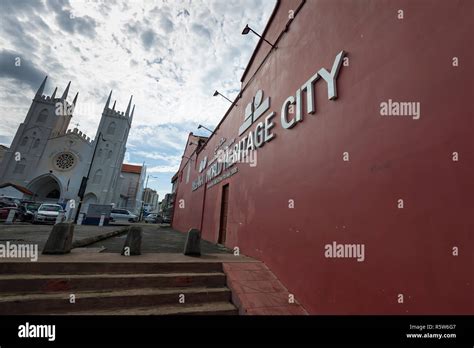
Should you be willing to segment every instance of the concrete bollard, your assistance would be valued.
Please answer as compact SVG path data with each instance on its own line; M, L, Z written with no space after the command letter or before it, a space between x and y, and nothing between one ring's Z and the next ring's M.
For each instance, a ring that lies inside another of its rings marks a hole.
M74 231L74 225L71 223L59 223L54 225L47 241L43 250L42 254L65 254L70 252L72 248L73 235Z
M99 225L99 226L103 226L104 224L105 219L105 215L103 213L100 218Z
M72 221L74 219L75 215L75 209L70 209L65 212L65 221Z
M65 217L65 213L61 212L60 212L57 217L55 223L56 224L58 224L64 222L66 218Z
M15 209L10 209L6 220L4 224L9 225L9 224L13 224L13 222L15 215L16 212Z
M187 238L184 249L184 255L191 256L200 256L201 254L201 244L200 246L201 238L201 232L197 229L190 229Z
M80 213L77 221L77 225L82 225L83 220L84 216L84 213Z
M128 232L127 237L121 254L126 256L137 255L141 255L142 228L138 226L130 226Z

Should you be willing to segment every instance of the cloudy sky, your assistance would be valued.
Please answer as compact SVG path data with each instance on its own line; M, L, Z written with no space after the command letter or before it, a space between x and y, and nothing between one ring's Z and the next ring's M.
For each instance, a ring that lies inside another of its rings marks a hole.
M177 170L189 131L207 136L196 129L199 123L213 129L230 105L223 98L211 97L215 88L232 99L237 95L240 87L240 79L258 39L255 35L242 36L241 31L247 23L257 31L262 32L275 4L274 0L0 0L0 143L9 147L19 124L24 120L32 98L45 75L49 75L45 93L50 96L55 86L60 94L71 80L70 101L79 90L78 102L70 128L76 126L92 138L95 134L106 99L111 89L117 102L116 109L124 112L131 94L136 107L134 119L127 146L126 162L139 164L146 162L148 173L159 178L150 178L149 186L158 190L161 199L171 188L170 179ZM14 65L16 57L21 58L21 66Z

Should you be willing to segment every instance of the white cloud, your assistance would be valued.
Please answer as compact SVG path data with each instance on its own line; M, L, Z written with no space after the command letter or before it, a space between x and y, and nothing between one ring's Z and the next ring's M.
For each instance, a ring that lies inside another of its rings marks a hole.
M176 166L158 166L148 167L147 169L147 173L176 173L179 168L179 165L174 165Z
M241 36L241 30L247 23L261 33L276 1L246 0L176 0L172 1L156 0L115 1L55 0L28 2L13 0L2 0L2 4L7 10L1 15L5 25L0 26L0 47L19 54L25 60L49 75L46 93L51 93L57 84L59 94L71 79L70 100L79 91L78 107L93 111L74 115L71 125L79 121L79 128L89 136L94 137L105 101L112 88L117 110L124 110L132 93L136 109L128 146L129 160L139 162L146 159L150 168L159 172L176 168L176 159L162 164L154 162L165 159L147 157L143 152L165 156L181 156L189 132L195 132L198 124L203 123L211 127L219 122L228 107L227 101L211 96L216 88L231 98L235 97L240 87L240 79L258 39L255 35ZM19 124L25 117L35 91L30 86L35 84L5 76L0 67L0 112L2 116L0 127L0 141L8 146Z
M134 155L143 157L151 159L159 160L176 163L179 165L179 163L181 160L181 156L172 156L160 153L154 152L140 151L136 151L135 150Z

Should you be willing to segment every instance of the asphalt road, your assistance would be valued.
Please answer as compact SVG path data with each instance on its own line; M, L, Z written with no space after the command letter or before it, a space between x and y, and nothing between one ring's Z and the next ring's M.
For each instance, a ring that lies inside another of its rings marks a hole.
M142 253L182 253L184 249L187 234L176 231L169 227L162 227L156 224L134 224L134 226L142 226ZM102 252L117 253L121 253L126 238L126 234L120 236L114 237L89 245L88 248L98 248L103 247L107 248ZM221 246L213 244L204 240L201 240L201 249L203 254L218 253L231 253L231 251Z

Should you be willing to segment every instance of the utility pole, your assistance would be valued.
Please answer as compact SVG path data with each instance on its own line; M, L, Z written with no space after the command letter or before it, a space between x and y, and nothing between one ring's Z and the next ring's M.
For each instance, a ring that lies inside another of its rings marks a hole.
M93 155L91 161L88 171L87 176L82 178L82 180L78 195L79 197L79 202L76 214L74 219L74 223L77 223L78 218L82 205L82 203L89 178L96 152L99 143L102 138L102 141L106 141L103 137L101 132L99 132L96 143L94 149Z

